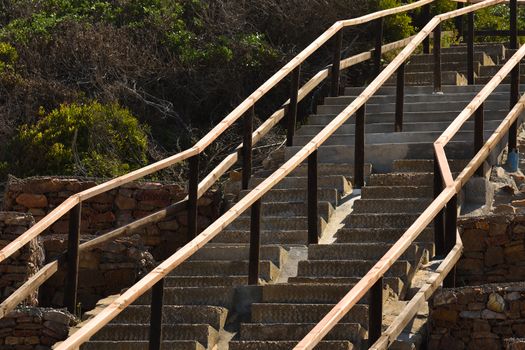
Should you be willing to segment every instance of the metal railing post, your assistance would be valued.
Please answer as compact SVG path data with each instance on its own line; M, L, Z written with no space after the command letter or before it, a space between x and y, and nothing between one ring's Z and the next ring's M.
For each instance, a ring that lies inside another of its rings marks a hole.
M405 63L402 63L397 71L397 76L396 99L396 104L395 111L396 109L395 118L395 132L401 132L403 129L404 107L405 89Z
M308 244L318 244L318 174L318 152L316 149L308 158L308 209Z
M369 303L369 327L368 331L369 335L369 347L373 345L381 336L382 332L382 326L383 304L383 276L371 287L369 295L370 298Z
M474 13L472 12L468 14L468 31L467 54L468 65L467 70L467 79L469 85L475 85L474 60L474 41L475 37L474 18Z
M343 33L342 28L336 35L333 40L334 40L334 45L333 60L331 70L331 97L338 97L340 89L340 71L341 53L342 47Z
M79 261L80 230L81 228L81 211L82 203L79 203L69 211L69 230L68 239L67 262L67 269L64 296L64 304L70 313L76 314L78 283Z
M359 108L356 114L355 130L354 169L354 188L360 188L364 186L364 179L365 137L365 123L366 105L364 105L360 108Z
M458 39L462 37L463 37L464 33L463 26L463 16L457 16L455 20L455 25L458 32ZM457 8L458 10L464 7L464 4L459 2L457 4Z
M485 105L481 104L475 113L474 137L474 154L477 154L484 144L484 106ZM476 176L483 176L483 165L481 165L476 172Z
M199 156L195 155L189 159L189 173L188 196L189 200L188 201L188 242L195 238L197 235L197 228L198 206L198 194L199 172Z
M441 22L436 27L434 31L434 92L436 93L442 91L442 76L441 53Z
M424 25L426 25L430 20L430 4L423 6L422 12L424 20ZM430 37L428 36L424 39L423 44L423 53L426 54L430 54Z
M253 131L254 111L254 106L249 111L245 113L244 118L244 133L243 137L242 158L243 169L242 172L242 189L244 190L248 189L249 183L251 177L252 169L252 150L253 144L252 135Z
M509 7L510 5L510 50L518 50L518 24L517 19L518 11L517 0L510 0ZM511 110L519 100L520 96L520 64L518 63L511 73L510 109ZM508 145L509 154L512 152L517 152L517 132L518 120L511 125L509 130Z
M164 278L159 281L152 287L151 300L150 320L149 339L149 350L160 350L162 341L162 329L163 307L164 285Z
M444 209L434 217L434 236L435 250L436 256L444 256L445 251L444 234ZM442 179L441 172L436 154L434 154L434 185L433 183L434 191L434 199L438 197L441 193L443 189L443 183Z
M257 285L259 277L260 244L261 213L261 204L262 198L253 203L251 210L250 235L249 260L249 264L248 285Z
M445 254L448 254L454 247L456 243L457 233L457 226L458 204L457 194L451 198L446 207L445 237ZM447 276L443 282L443 286L447 288L455 288L455 267Z
M382 47L383 43L384 23L384 18L380 18L376 20L375 19L376 31L376 40L374 54L374 62L376 75L379 75L381 68Z
M286 145L289 147L293 146L293 140L295 133L296 123L297 119L298 99L298 94L300 79L301 66L296 67L292 73L290 93L290 103L288 108L287 127L287 136Z

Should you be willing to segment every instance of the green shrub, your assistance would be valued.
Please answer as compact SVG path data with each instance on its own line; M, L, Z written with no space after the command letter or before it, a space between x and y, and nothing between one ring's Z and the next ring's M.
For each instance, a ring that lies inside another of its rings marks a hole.
M147 137L144 128L130 112L117 104L103 105L97 102L93 102L83 105L77 104L63 105L47 114L41 112L41 118L35 125L23 125L11 145L11 171L20 176L51 174L77 175L106 177L120 175L145 165L147 158Z
M13 70L15 64L18 59L18 54L16 50L13 46L8 43L2 42L0 42L0 73L7 70Z

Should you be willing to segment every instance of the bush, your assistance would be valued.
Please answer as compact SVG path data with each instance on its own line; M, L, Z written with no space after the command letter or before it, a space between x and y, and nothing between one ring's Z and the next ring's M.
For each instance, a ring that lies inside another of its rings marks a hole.
M36 124L22 126L10 146L13 157L10 162L10 171L19 176L44 175L52 175L56 174L107 177L120 175L145 165L147 160L147 137L144 128L130 112L116 104L103 105L97 102L93 102L83 105L77 104L63 105L47 114L41 112L41 118Z
M7 70L13 70L15 64L18 59L18 54L16 50L13 46L8 43L0 42L0 74Z

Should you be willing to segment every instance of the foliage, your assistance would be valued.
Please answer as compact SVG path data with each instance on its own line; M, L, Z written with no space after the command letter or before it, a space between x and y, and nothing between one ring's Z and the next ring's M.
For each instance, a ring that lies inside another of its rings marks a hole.
M508 5L501 4L503 5L498 5L477 11L475 15L475 26L476 30L508 30L509 26L510 10ZM518 30L525 30L525 8L518 6L519 11L518 14ZM476 41L495 42L508 42L508 37L489 37L491 36L481 37L477 36ZM525 42L523 36L521 42Z
M41 118L35 125L24 125L19 129L19 133L10 146L12 150L16 149L18 154L24 154L23 158L10 159L12 165L10 170L21 176L48 174L57 174L95 176L113 176L122 174L145 165L147 148L147 138L144 128L128 110L116 104L103 105L97 102L92 102L87 104L77 104L63 105L47 114L41 110Z
M387 17L385 21L385 41L390 42L406 38L410 36L415 33L415 29L413 23L412 17L407 13L403 13ZM397 7L401 5L401 0L379 0L379 9L387 9Z
M0 42L0 73L9 70L14 70L14 66L18 58L18 54L16 50L13 46L8 43Z

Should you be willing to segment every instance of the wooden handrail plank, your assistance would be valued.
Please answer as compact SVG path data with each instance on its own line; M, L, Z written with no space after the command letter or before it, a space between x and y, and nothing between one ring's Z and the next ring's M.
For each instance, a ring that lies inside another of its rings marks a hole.
M58 261L54 261L49 263L43 267L37 272L32 276L20 287L12 294L0 304L0 319L4 317L13 310L25 299L33 292L39 288L47 279L57 272L58 268Z
M370 22L377 19L386 17L392 15L410 11L411 10L415 9L434 2L434 0L423 0L409 4L404 5L393 8L387 9L370 14L360 17L352 19L342 21L344 27L353 26L362 24Z

